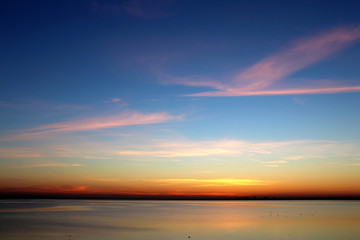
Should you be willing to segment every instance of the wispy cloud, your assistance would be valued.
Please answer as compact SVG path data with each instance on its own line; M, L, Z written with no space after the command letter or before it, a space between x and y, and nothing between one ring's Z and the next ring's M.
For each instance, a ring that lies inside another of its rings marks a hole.
M35 164L18 165L15 166L15 168L31 168L48 167L78 167L82 165L80 164L73 164L57 163L33 163Z
M323 87L308 86L300 88L286 88L274 89L273 85L279 81L289 76L295 72L324 59L333 54L347 47L352 43L360 39L360 25L346 27L340 27L313 37L298 40L288 48L265 58L253 65L240 72L228 80L220 81L202 79L202 80L187 78L175 78L174 83L192 86L198 86L211 87L221 91L214 91L191 94L186 96L244 96L267 95L313 94L322 94L360 91L360 86L338 86L330 85Z
M70 141L67 137L66 139L67 143L54 143L47 139L39 145L36 144L32 146L22 147L23 146L13 147L5 147L0 148L0 159L21 159L25 160L32 159L41 159L45 160L54 159L62 159L66 158L77 159L114 159L114 154L108 149L106 144L97 143L86 141L86 138L75 138L75 136L72 136ZM38 163L43 163L41 162L35 162Z
M287 161L281 160L278 160L274 161L265 161L261 163L265 164L266 167L279 167L281 163L282 164L287 163Z
M227 87L224 82L223 84L217 80L208 78L196 77L189 78L183 77L173 77L167 74L163 73L157 73L158 76L162 79L161 83L166 84L177 84L189 86L202 87L208 87L216 89L227 89ZM172 81L168 81L162 80L168 78L172 79L170 80Z
M197 141L173 136L160 139L156 136L150 135L141 135L134 137L128 137L112 138L112 141L95 141L87 136L82 136L72 135L70 140L67 135L56 135L56 142L45 139L40 140L41 146L37 145L37 140L34 146L5 148L7 147L0 148L0 158L17 159L24 161L29 159L41 161L39 162L32 162L31 164L55 163L62 162L63 159L68 159L72 161L75 159L91 159L91 161L104 161L109 160L114 161L119 160L126 161L130 164L135 163L168 162L182 162L193 161L202 164L209 161L215 164L217 162L226 162L235 164L245 162L252 165L275 165L280 166L291 161L326 162L325 159L352 159L357 156L360 142L351 141L309 140L275 141L264 142L262 141L249 141L237 139L222 139L202 141ZM213 171L216 169L203 167L205 169ZM198 171L203 169L193 169Z
M137 112L129 112L105 117L101 117L89 118L58 123L52 124L44 125L34 128L22 130L20 134L1 139L0 140L21 140L34 138L43 136L48 134L55 133L66 132L89 131L108 128L120 127L136 125L155 124L174 120L178 120L182 118L182 116L172 116L166 113L161 112L159 113L155 113L145 114Z
M44 157L44 154L42 152L31 149L18 148L10 147L12 148L6 147L8 148L0 148L0 158L39 158Z
M111 98L111 99L104 101L107 103L117 103L122 101L122 99L120 98Z
M267 164L264 166L269 167L279 167L279 165L275 164Z
M286 161L282 160L278 160L276 161L271 161L265 162L263 163L273 164L277 164L286 163Z
M236 163L244 162L248 162L252 164L270 167L279 167L291 161L297 161L318 162L322 159L334 159L338 158L347 159L352 159L358 152L359 142L354 142L323 140L306 140L270 142L240 141L242 140L234 140L193 141L187 140L150 143L125 147L116 152L122 158L137 161L141 161L145 162L152 161L185 161L192 160L220 161Z
M306 158L305 156L288 156L290 157L286 157L285 160L300 160Z
M105 117L101 117L85 119L74 121L60 123L41 126L39 127L27 130L28 132L41 133L55 132L74 131L85 131L117 127L135 125L153 124L158 123L179 119L181 117L175 117L170 115L166 113L157 113L145 114L137 112L131 112L127 113L123 113L116 115Z
M347 153L353 153L357 147L357 143L352 143L335 141L313 140L284 141L274 142L256 142L226 139L224 140L202 141L191 141L187 140L152 144L145 144L145 150L142 145L131 149L124 149L116 152L120 155L127 156L142 156L162 158L189 157L216 156L237 156L242 155L246 156L253 155L274 155L285 154L279 161L286 160L297 160L317 156L318 159L321 154L325 154L327 152L336 155ZM290 154L302 154L304 155L299 155L287 157ZM307 156L303 154L307 152Z
M243 141L235 140L220 140L216 141L194 141L172 142L158 144L153 146L148 146L151 148L155 148L156 150L124 150L116 152L120 155L137 156L147 156L168 158L181 157L191 157L214 156L223 156L240 155L246 153L250 153L267 154L271 153L270 149L285 144L290 144L285 142L269 143L255 143Z
M239 90L231 91L215 91L192 94L186 96L206 96L219 97L223 97L230 96L228 97L241 96L248 96L271 95L287 95L318 94L340 93L349 92L360 92L360 86L348 86L344 87L340 87L318 88L310 88L294 89L272 90L250 91Z
M295 72L323 59L347 46L351 43L360 38L360 26L344 28L338 28L326 33L324 33L314 37L299 40L288 49L270 56L264 59L237 75L234 80L234 86L250 90L255 89L262 89L271 85L275 82Z
M224 149L208 149L204 148L202 149L190 149L183 151L119 151L118 154L121 155L127 155L129 156L134 155L134 156L138 155L149 156L170 158L173 157L193 157L198 156L196 157L202 156L217 155L221 155L234 154L238 152Z
M114 97L116 98L112 98L104 101L106 103L116 104L116 106L122 106L120 107L128 106L128 103L122 99L120 98Z

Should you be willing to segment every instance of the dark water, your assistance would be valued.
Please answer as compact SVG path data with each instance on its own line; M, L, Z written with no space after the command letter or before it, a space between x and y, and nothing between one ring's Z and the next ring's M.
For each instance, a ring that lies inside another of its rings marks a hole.
M179 240L183 239L200 240L283 240L316 240L322 239L331 240L360 240L360 201L104 201L68 200L0 200L0 239L14 240L31 239L68 240L70 235L71 240L165 240Z

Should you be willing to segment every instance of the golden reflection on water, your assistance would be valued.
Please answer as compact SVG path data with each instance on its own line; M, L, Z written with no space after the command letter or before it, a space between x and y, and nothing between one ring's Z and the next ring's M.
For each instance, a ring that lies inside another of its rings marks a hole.
M18 221L13 228L9 225L0 232L8 240L33 240L43 239L60 240L64 239L64 233L70 233L78 240L157 240L186 239L190 235L193 240L238 240L242 239L263 240L302 240L317 239L336 240L340 239L353 240L360 240L360 207L359 202L313 201L215 201L80 201L69 201L65 204L61 201L56 201L57 206L34 208L2 209L1 221L6 223ZM17 232L18 226L26 226L31 223L23 234ZM33 216L35 210L37 217Z

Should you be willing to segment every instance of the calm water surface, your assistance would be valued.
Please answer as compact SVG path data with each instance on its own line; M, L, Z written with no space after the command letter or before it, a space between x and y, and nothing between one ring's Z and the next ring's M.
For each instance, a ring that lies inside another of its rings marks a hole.
M54 200L0 200L0 239L15 240L29 239L40 240L44 239L53 240L68 240L71 233L71 240L179 240L184 239L199 240L286 240L317 240L321 239L328 240L360 240L360 201L120 201Z

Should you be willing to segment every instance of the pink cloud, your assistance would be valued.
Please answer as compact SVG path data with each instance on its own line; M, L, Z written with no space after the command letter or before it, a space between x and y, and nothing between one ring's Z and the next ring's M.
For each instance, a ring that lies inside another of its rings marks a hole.
M111 98L111 99L104 101L106 102L115 103L120 102L123 100L119 98Z
M275 82L283 78L288 76L294 72L304 68L327 57L332 54L346 47L351 43L359 39L360 37L360 26L355 26L357 27L338 28L326 33L323 33L314 37L300 40L294 43L290 48L267 57L250 67L236 75L233 81L233 87L239 87L250 90L255 89L262 89L271 85Z
M216 80L207 78L195 78L177 77L173 77L172 79L171 77L171 82L162 82L165 84L169 83L174 84L179 84L188 86L192 86L209 87L217 89L221 89L225 90L227 87L223 84Z
M189 96L195 96L199 97L212 96L212 97L216 96L220 97L221 96L248 96L271 95L290 95L297 94L295 95L308 94L322 94L339 93L352 92L356 92L360 91L360 86L346 86L342 87L338 87L320 88L314 88L292 89L273 90L251 91L215 91L192 94L186 95Z
M268 88L278 81L283 79L294 73L335 53L347 47L352 43L360 39L360 26L353 26L349 27L340 27L324 33L312 37L301 39L292 44L289 48L269 56L261 60L255 64L238 73L229 80L220 82L215 80L200 80L188 78L178 79L174 82L182 85L211 87L222 91L205 92L187 95L188 96L241 96L264 95L308 94L334 93L360 91L360 86L340 86L328 85L322 88L306 87L299 89L276 89L268 90Z
M176 118L165 113L160 113L144 114L136 112L129 113L125 113L108 117L102 117L79 120L61 123L46 125L42 126L28 130L29 131L42 132L40 131L49 132L75 131L83 131L100 129L132 125L138 125L159 123L172 120Z
M106 117L89 118L85 119L71 121L40 126L35 128L23 130L21 134L2 139L3 140L19 140L30 139L38 137L42 137L47 134L52 133L66 132L87 131L91 131L101 129L138 125L153 124L165 122L174 120L178 120L182 118L181 116L172 116L166 113L157 113L145 114L137 112L127 112L129 113L124 113Z

